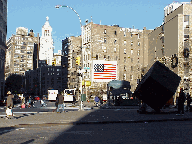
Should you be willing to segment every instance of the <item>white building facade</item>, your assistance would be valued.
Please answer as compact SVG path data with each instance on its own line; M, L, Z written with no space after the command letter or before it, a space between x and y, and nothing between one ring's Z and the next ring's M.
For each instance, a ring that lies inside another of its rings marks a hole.
M52 65L53 54L54 50L52 35L52 28L49 23L49 17L46 17L46 21L42 28L42 35L40 39L40 44L39 59L42 60L47 60L47 64L50 65Z

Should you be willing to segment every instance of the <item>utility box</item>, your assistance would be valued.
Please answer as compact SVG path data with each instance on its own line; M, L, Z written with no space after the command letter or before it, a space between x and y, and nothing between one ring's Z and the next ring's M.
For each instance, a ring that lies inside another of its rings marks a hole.
M181 78L167 67L163 64L158 61L156 61L149 70L144 76L141 81L138 85L133 95L135 96L144 102L149 106L158 112L166 103L175 93L180 82Z
M81 101L86 101L86 94L81 94Z

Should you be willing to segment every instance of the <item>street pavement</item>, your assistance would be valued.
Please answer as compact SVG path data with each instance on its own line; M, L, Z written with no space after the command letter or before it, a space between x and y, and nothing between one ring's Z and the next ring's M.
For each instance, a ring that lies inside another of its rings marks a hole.
M109 106L105 105L101 107L94 107L93 103L84 102L85 108L90 108L89 110L73 111L66 111L65 113L47 112L43 112L32 114L34 115L29 114L26 116L21 117L16 113L14 118L8 119L0 118L0 135L1 143L40 143L44 144L61 143L116 143L162 143L191 143L192 139L191 134L192 122L191 124L192 116L192 112L187 112L186 111L184 115L176 116L177 109L173 107L162 109L160 113L156 113L156 112L148 106L146 114L138 114L138 106Z
M1 117L0 122L0 127L8 127L12 126L13 127L17 126L18 127L22 126L35 125L52 125L50 124L58 125L62 125L67 124L71 125L92 124L96 124L103 123L101 124L116 123L136 123L166 121L181 121L183 120L188 121L192 120L192 112L187 112L182 116L183 115L178 116L176 115L177 109L172 107L173 108L168 108L162 109L160 113L156 113L154 110L149 107L147 109L147 113L143 114L139 114L138 111L139 107L137 106L107 106L105 105L101 107L94 107L94 104L86 103L84 103L86 107L84 107L84 110L72 111L65 110L65 112L63 113L49 112L24 112L24 114L20 113L14 113L15 116L8 119Z

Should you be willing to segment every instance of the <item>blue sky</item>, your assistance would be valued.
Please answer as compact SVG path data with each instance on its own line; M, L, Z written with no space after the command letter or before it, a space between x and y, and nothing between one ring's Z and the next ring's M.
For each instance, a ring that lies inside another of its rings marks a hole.
M58 5L67 5L73 8L79 14L82 21L82 25L84 25L87 18L91 22L91 16L94 23L98 24L109 25L118 24L120 27L133 28L133 26L137 29L143 29L144 26L148 29L153 29L161 25L163 21L164 11L164 7L173 2L172 0L116 0L54 0L8 0L8 14L7 18L8 26L7 39L11 37L11 35L16 33L16 27L25 27L29 29L27 30L33 29L36 37L38 32L41 37L41 29L44 24L46 20L46 16L50 17L49 18L49 22L52 27L53 31L52 35L54 42L55 49L54 51L55 53L62 48L61 41L67 37L72 36L76 36L81 35L80 23L77 15L72 10L68 8L64 8L56 9L55 6ZM188 2L191 0L187 0L184 2ZM181 0L177 2L182 2Z

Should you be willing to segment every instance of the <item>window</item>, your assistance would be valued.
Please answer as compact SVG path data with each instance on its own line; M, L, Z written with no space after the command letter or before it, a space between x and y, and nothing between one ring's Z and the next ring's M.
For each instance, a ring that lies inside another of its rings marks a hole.
M116 44L117 40L114 40L114 44Z
M131 66L131 73L133 70L133 66Z
M140 34L138 34L138 39L140 39Z
M140 51L139 49L137 55L139 56L140 55Z
M107 52L106 47L103 47L103 52Z
M133 46L133 42L131 40L131 46Z
M126 66L124 64L124 70L126 70Z
M108 60L110 60L110 56L108 56Z
M130 80L133 80L133 75L130 75Z
M123 77L124 80L126 80L126 74L124 74Z
M106 55L104 55L104 59L106 59Z
M118 60L118 56L116 56L116 60Z
M126 32L124 30L124 37L126 37Z
M124 54L126 54L126 49L124 49Z
M140 42L138 42L138 46L140 46Z
M126 62L126 57L124 57L124 62Z
M114 52L116 53L116 48L114 48Z
M133 55L133 49L131 49L131 55Z
M189 38L189 35L184 35L184 38Z
M104 34L108 33L107 32L105 28L104 30Z
M117 33L118 32L114 31L114 34L117 35Z
M131 63L133 63L133 58L131 58Z
M184 22L189 22L189 15L184 15Z
M124 45L126 45L126 40L124 40Z
M105 37L104 39L104 43L108 42L107 41Z
M96 60L98 60L98 55L96 53Z

